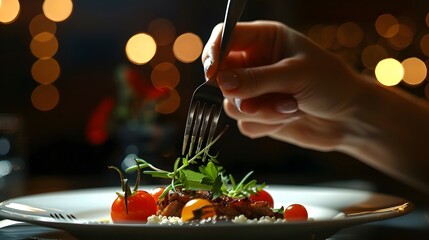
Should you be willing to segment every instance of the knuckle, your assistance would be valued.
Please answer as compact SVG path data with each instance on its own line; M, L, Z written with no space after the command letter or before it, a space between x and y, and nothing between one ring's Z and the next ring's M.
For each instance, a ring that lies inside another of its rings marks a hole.
M256 68L246 69L246 72L249 91L253 93L257 93L261 88L261 85L264 80L265 76L265 75L264 71L260 68L258 67L254 67Z

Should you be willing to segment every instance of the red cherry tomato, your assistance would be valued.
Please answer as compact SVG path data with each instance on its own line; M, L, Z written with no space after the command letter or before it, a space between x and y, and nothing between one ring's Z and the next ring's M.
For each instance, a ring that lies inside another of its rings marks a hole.
M166 187L157 187L148 192L152 195L152 196L157 205L157 212L159 208L159 207L158 203L160 195L164 192L165 188Z
M274 202L272 196L266 191L262 189L262 190L255 194L251 194L249 198L253 201L265 201L269 203L270 208L273 208L274 206Z
M155 202L158 202L160 195L164 192L165 188L166 187L158 187L154 188L150 191L149 192L152 196L154 198Z
M125 198L121 196L118 196L113 203L111 207L111 218L114 223L125 222L146 222L148 217L155 214L157 209L156 203L151 195L147 191L139 190L132 195L127 197L128 203L126 208L125 202ZM128 213L126 212L128 207Z
M288 221L306 221L308 218L308 213L306 209L303 205L297 204L293 204L289 206L284 210L284 219Z

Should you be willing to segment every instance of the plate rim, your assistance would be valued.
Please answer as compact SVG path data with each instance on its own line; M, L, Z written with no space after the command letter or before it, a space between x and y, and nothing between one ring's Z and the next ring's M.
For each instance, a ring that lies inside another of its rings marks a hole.
M73 234L93 234L93 230L98 229L109 233L117 231L121 232L127 230L132 232L147 231L156 231L160 229L178 229L187 230L191 228L195 230L202 231L220 227L232 230L245 228L252 231L262 228L275 232L282 232L292 228L299 232L303 232L307 228L317 232L330 231L334 233L338 230L356 225L378 221L405 215L413 211L415 207L413 203L404 198L388 194L357 189L353 189L338 187L331 187L304 185L279 185L275 184L269 185L267 189L288 189L303 190L307 191L312 190L341 192L344 191L360 194L368 193L373 196L390 198L402 203L401 205L397 205L375 211L368 211L361 214L357 214L345 215L344 218L330 219L323 219L312 221L263 224L254 223L252 224L239 224L235 223L221 224L202 224L197 226L183 225L140 224L117 224L103 223L77 222L55 221L54 217L52 222L48 217L47 221L34 218L26 218L20 215L5 209L6 204L13 202L34 198L68 194L89 193L96 191L101 192L120 190L118 187L107 187L93 188L75 189L41 193L26 195L6 200L0 203L0 218L15 220L66 231ZM149 189L155 187L155 185L142 185L140 189Z

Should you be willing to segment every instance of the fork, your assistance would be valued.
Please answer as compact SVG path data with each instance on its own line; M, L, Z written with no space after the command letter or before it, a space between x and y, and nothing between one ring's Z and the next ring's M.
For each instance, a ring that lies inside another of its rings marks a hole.
M204 142L208 145L213 139L222 109L223 95L217 84L216 77L216 73L215 75L201 85L194 91L189 109L185 127L182 151L182 155L185 156L186 151L188 148L188 157L192 156L195 144L196 142L196 148L195 153L199 153ZM245 6L247 0L228 0L222 32L220 45L220 49L218 58L219 62L218 67L227 53L229 40ZM203 161L207 155L209 146L206 146ZM208 129L208 134L205 142L205 136Z

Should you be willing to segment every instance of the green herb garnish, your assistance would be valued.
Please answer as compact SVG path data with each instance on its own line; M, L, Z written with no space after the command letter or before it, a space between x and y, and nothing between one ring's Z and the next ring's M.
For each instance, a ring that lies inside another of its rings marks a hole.
M154 177L171 179L170 183L165 189L159 198L161 199L171 190L175 191L179 187L184 190L208 190L212 192L212 200L223 194L233 197L247 197L251 194L256 193L265 187L265 184L258 185L256 180L249 180L250 175L254 172L250 172L237 184L232 175L226 176L225 171L219 163L217 159L217 155L210 155L207 151L225 132L227 128L226 128L203 149L190 159L188 156L177 158L174 164L173 171L169 171L158 168L141 158L135 158L137 164L125 170L128 172L142 169L144 174L148 174ZM208 157L207 163L203 164L202 157L205 153ZM196 170L191 166L196 164L200 164Z

